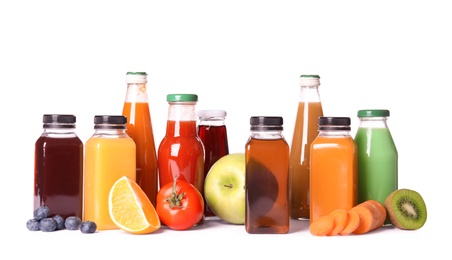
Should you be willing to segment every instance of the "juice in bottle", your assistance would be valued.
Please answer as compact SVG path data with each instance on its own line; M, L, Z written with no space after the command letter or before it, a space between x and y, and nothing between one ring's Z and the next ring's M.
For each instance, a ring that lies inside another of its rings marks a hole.
M225 123L226 111L222 110L199 110L198 113L199 122L198 125L198 135L202 142L205 150L204 177L205 178L213 164L222 157L228 154L229 152L227 135L227 131ZM204 213L205 217L214 217L215 215L210 209L205 200L205 211Z
M122 116L95 116L95 133L86 141L84 184L84 211L83 220L86 221L90 220L95 222L99 230L117 229L118 228L110 218L108 206L108 198L111 187L121 176L127 176L136 181L136 147L134 142L125 132L126 117Z
M389 115L389 110L381 109L369 109L367 110L359 110L358 115L360 122L355 138L358 150L358 203L371 199L376 200L383 204L387 196L393 191L398 189L398 153L392 136L386 122Z
M289 170L290 178L289 184L290 190L290 216L294 219L309 219L310 211L310 188L309 184L310 168L310 146L312 142L316 137L318 133L318 118L323 116L323 109L318 90L320 84L318 75L301 75L300 80L300 90L298 108L295 123L290 153L290 166Z
M289 203L289 193L288 189L289 175L289 147L282 134L283 117L251 117L250 121L251 127L251 134L245 146L246 171L245 216L245 227L247 232L251 234L281 234L288 233L290 226Z
M74 115L48 114L43 116L43 125L44 131L38 139L35 144L34 183L34 196L33 211L44 205L50 209L51 216L59 215L65 218L72 216L82 217L83 189L83 144L74 131L76 119Z
M175 179L182 179L191 183L203 194L204 174L204 148L202 142L197 134L197 120L195 110L195 106L198 99L197 95L193 94L167 94L167 100L169 104L166 133L159 146L158 153L159 185L161 187Z
M158 188L158 176L157 157L155 145L151 118L146 87L147 79L147 74L144 72L128 72L126 75L127 90L122 115L126 116L128 121L126 125L126 132L134 141L137 149L136 156L136 181L147 195L151 202L155 205Z
M310 222L321 216L327 215L337 209L350 209L357 204L358 165L357 156L357 147L355 142L350 135L350 126L351 120L347 117L319 117L319 134L311 145L311 170L310 187L311 191L310 204Z

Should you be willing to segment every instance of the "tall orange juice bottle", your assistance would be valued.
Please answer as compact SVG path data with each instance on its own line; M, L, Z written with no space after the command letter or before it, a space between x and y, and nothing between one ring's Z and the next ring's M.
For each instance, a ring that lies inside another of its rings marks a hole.
M136 181L136 147L134 141L126 134L126 126L127 118L123 116L118 116L96 115L94 118L94 126L95 132L87 141L85 145L84 197L84 207L83 220L86 221L90 220L95 222L99 230L117 229L118 228L112 221L109 214L108 203L108 198L111 187L121 176L127 176Z
M337 209L349 209L357 204L358 167L357 146L350 134L350 125L351 121L349 117L319 117L318 122L319 135L314 139L311 145L311 157L310 162L311 166L310 187L311 192L310 201L310 222Z
M157 157L150 111L146 86L147 80L147 72L127 72L126 76L127 90L122 115L127 117L128 121L126 125L127 129L126 132L134 141L137 149L136 156L136 181L147 195L151 202L155 205L158 188L158 176Z
M300 75L300 86L298 108L295 123L290 153L289 182L290 204L290 216L294 219L309 219L310 211L310 189L309 185L310 167L310 147L312 142L318 134L318 118L323 116L323 110L318 89L320 84L320 79L319 75Z

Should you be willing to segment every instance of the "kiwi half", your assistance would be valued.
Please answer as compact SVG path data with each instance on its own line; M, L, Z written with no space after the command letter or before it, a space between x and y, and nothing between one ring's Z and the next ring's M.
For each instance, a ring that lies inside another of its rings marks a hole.
M421 195L417 192L413 190L407 189L399 189L394 191L386 198L385 203L385 207L392 225L398 228L406 230L413 230L421 228L425 223L427 219L427 210L426 205Z

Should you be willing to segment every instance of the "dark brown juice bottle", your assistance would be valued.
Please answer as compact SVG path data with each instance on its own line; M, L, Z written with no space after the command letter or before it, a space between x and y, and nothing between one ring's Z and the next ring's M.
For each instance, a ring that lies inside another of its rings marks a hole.
M35 144L34 185L33 202L33 210L44 205L49 208L51 216L60 215L64 218L71 216L75 216L82 218L83 155L83 144L79 138L74 132L76 118L72 115L49 115L43 116L44 131Z
M204 178L206 177L210 169L215 162L225 155L229 154L228 140L227 135L227 129L225 123L226 111L222 110L199 110L198 113L199 122L197 127L198 135L202 142L204 146L205 151L204 170ZM207 205L205 201L205 211L204 213L205 217L215 217L215 215Z
M283 120L282 117L251 117L250 121L251 125L251 134L246 145L245 155L246 161L245 226L247 232L251 234L281 234L288 233L290 224L288 182L289 180L289 147L281 133Z

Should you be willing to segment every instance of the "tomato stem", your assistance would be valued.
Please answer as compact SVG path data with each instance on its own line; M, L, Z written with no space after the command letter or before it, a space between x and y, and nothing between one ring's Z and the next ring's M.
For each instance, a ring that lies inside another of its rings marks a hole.
M170 204L170 208L176 208L174 207L182 208L181 203L181 202L185 195L185 193L183 192L178 195L177 192L177 181L175 178L174 180L171 195L170 197L167 197L165 201L169 202Z

